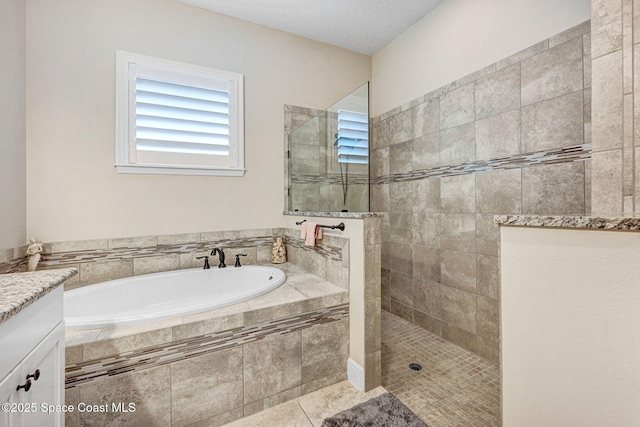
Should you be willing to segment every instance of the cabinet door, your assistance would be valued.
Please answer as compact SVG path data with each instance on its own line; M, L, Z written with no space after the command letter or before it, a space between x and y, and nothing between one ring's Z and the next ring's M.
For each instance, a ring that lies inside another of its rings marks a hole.
M33 426L54 426L58 427L63 425L64 413L43 411L43 403L46 408L50 405L57 406L64 404L64 325L62 321L24 360L22 366L23 382L27 380L27 376L31 376L32 385L28 392L21 391L22 402L33 404L38 410L23 413L23 423L24 427ZM37 381L34 377L39 373Z
M20 403L20 392L16 390L17 385L21 384L22 376L21 367L19 366L9 373L5 378L0 381L0 404L2 404L2 408L0 411L0 427L14 427L22 425L22 414L18 410L17 404Z

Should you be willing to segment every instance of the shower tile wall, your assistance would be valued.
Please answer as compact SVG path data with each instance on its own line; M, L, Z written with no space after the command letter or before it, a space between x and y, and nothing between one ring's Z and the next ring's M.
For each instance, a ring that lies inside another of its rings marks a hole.
M345 176L345 185L348 185L346 203L344 199L343 184L339 169L331 170L331 165L327 155L328 136L335 133L335 120L327 120L326 116L317 117L322 111L297 106L285 105L285 178L291 176L291 182L285 182L285 210L294 210L318 212L338 212L345 208L351 211L368 211L368 165L351 164Z
M383 308L433 332L492 361L499 360L499 296L498 228L493 220L493 215L511 213L581 215L590 212L590 25L588 21L373 119L372 166L372 210L388 213L383 219L382 277Z

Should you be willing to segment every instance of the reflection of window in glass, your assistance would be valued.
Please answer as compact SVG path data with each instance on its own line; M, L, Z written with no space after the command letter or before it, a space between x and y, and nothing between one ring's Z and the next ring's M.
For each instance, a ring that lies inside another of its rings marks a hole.
M242 100L243 86L243 75L119 51L117 55L118 78L117 83L117 130L116 165L120 173L155 173L242 176L244 172Z
M342 163L359 164L368 164L368 147L369 143L368 130L368 114L353 111L343 110L338 110L338 120L336 145L338 149L338 162Z
M359 112L352 109L341 109L328 114L330 118L327 121L329 135L333 136L328 143L327 156L328 173L335 174L340 174L348 170L350 175L368 175L369 134L368 113Z

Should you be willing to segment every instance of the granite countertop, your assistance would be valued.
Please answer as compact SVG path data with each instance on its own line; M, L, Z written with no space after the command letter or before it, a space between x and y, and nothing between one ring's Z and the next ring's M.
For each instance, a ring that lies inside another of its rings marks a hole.
M358 219L374 217L381 217L385 215L383 213L375 212L324 212L302 211L284 211L282 215L295 216L311 216L318 217L341 218L351 218Z
M640 231L640 217L609 217L587 216L547 216L525 215L495 215L494 220L498 225L519 226L568 228L589 229Z
M65 269L60 269L20 273L4 274L0 275L0 323L5 321L58 286L77 274L76 268L67 268Z

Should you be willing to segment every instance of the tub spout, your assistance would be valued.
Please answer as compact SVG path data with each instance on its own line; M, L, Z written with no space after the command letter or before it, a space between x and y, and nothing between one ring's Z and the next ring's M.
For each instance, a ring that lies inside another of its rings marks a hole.
M220 248L214 248L211 252L211 256L215 255L217 253L219 257L219 263L218 268L224 268L226 267L225 260L225 256L224 251Z

